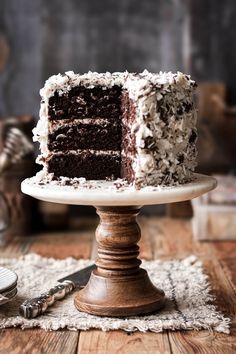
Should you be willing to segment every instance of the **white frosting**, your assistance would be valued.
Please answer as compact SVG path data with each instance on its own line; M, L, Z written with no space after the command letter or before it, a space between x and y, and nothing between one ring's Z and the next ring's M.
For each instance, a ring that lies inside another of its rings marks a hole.
M52 154L47 156L58 155L64 154L62 155L76 154L74 155L89 153L95 155L107 155L120 156L120 152L119 151L107 150L98 150L88 149L84 150L79 149L75 150L71 150L65 153L66 152L59 152L61 151L50 153Z
M85 154L102 155L107 155L117 157L121 156L120 155L120 151L108 150L98 150L88 149L84 150L78 149L76 150L72 150L65 152L59 152L61 151L53 152L49 152L46 158L45 157L43 154L39 155L36 160L37 163L42 165L46 167L45 164L45 158L47 162L49 160L50 160L52 156L68 155L72 154L73 155Z
M98 85L106 88L115 85L121 86L128 91L129 96L136 106L136 119L131 128L132 134L135 134L136 149L137 153L133 160L133 169L135 173L136 183L143 185L157 185L161 183L171 184L174 183L173 174L180 183L190 179L196 163L196 149L194 143L189 144L189 139L196 124L196 109L192 107L194 82L190 77L179 72L177 74L162 72L156 74L150 73L145 70L142 74L122 73L106 73L100 74L93 72L89 72L83 75L75 74L71 71L65 73L65 75L58 74L51 77L47 80L44 87L40 92L42 99L40 114L40 119L34 131L34 141L39 141L43 159L47 158L49 154L47 143L49 128L52 132L52 123L48 121L48 100L57 90L60 95L67 93L73 87L80 85L92 88ZM179 163L180 155L184 162ZM150 142L147 147L147 137ZM58 124L64 124L63 120ZM82 122L87 122L84 118ZM186 109L187 104L190 108Z
M194 144L189 144L189 139L192 133L192 129L196 127L196 110L193 108L187 113L178 114L178 109L183 103L192 105L193 99L192 95L194 82L187 76L181 73L174 74L170 73L162 73L154 75L146 71L140 75L141 79L135 81L134 77L129 77L124 85L127 89L131 98L135 102L137 115L135 123L132 128L132 132L135 133L137 154L133 161L133 168L135 173L136 181L143 185L156 185L162 182L165 177L164 183L174 183L172 176L175 174L179 182L183 182L190 179L196 163L196 150ZM160 108L168 111L166 117L164 120ZM145 142L147 137L151 138L151 143L145 147ZM179 157L181 153L184 159L184 163L179 163Z
M48 132L51 133L53 133L55 129L56 130L61 127L69 127L80 123L87 124L99 124L97 125L104 124L109 124L111 121L107 118L83 118L79 119L74 119L70 120L66 119L61 119L56 121L56 125L55 123L54 125L55 121L49 121L48 124Z

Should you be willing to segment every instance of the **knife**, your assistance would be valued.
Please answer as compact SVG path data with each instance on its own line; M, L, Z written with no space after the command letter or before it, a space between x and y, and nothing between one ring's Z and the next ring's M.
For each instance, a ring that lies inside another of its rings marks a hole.
M38 297L31 299L25 301L20 305L19 310L20 315L27 319L31 319L36 317L42 314L46 311L48 307L53 305L57 300L61 300L68 294L78 287L80 288L84 287L87 283L90 277L92 271L97 267L93 264L76 272L58 280L60 284L55 286L48 291L43 293Z

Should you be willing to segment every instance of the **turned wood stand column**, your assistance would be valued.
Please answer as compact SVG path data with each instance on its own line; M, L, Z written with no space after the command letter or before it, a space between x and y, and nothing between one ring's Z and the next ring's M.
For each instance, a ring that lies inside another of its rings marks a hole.
M141 236L140 228L136 221L136 217L140 210L138 207L125 206L123 207L97 207L97 212L100 217L100 223L96 231L96 237L98 244L98 259L96 263L97 269L92 272L90 279L85 288L79 291L75 298L75 305L78 309L92 314L104 316L128 316L149 313L161 308L164 304L165 295L163 291L155 287L151 282L146 271L140 267L141 261L137 258L139 254L139 248L137 244Z

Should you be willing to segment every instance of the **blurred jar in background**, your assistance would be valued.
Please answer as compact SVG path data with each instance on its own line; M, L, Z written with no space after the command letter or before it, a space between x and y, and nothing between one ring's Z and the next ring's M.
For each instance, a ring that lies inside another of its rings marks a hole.
M21 193L21 183L24 179L33 175L34 171L34 161L32 140L31 136L31 132L33 124L33 118L30 116L20 116L18 117L14 117L6 118L0 121L0 158L1 156L0 182L0 244L5 244L16 236L20 236L28 234L31 230L33 213L33 199Z

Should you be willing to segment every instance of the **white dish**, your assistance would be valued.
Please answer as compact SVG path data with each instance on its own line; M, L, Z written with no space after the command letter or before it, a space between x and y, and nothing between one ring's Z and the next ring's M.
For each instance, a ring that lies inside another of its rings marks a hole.
M1 295L4 297L11 299L13 297L14 297L17 291L17 286L16 286L10 290L0 294Z
M13 287L16 285L17 281L18 278L16 273L6 268L0 267L0 294L4 292Z
M7 303L10 301L16 296L17 292L17 287L16 287L10 291L3 294L0 294L0 305L6 304Z
M137 190L127 187L122 190L114 190L114 186L113 182L97 182L97 188L93 188L89 189L85 187L74 188L66 186L49 184L42 185L35 181L34 177L23 181L21 185L22 192L41 200L65 204L87 205L100 206L138 206L176 202L193 199L215 188L217 184L215 178L195 173L195 180L189 183L183 184L173 187L147 187Z

